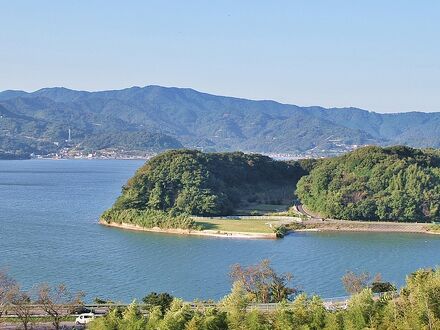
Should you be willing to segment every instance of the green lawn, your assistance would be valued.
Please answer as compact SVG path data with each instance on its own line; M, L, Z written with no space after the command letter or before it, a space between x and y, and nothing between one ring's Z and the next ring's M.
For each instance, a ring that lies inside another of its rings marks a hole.
M437 233L440 233L440 224L439 224L435 223L437 224L433 224L429 227L429 231Z
M268 225L269 222L273 224L277 222L269 219L211 219L207 218L202 220L199 220L195 223L198 225L204 230L213 230L235 232L265 233L273 233L273 229Z
M286 211L290 205L263 204L248 204L250 205L240 207L235 213L241 215L261 215Z

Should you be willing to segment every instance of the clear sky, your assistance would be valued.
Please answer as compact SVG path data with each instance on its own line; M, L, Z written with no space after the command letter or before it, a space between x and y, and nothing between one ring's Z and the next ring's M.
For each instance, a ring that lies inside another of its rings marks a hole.
M154 84L168 86L189 87L210 93L256 99L269 99L301 105L344 106L355 106L379 112L426 111L440 111L440 1L373 1L327 1L277 1L239 0L169 1L165 0L147 1L74 0L68 1L14 0L0 2L0 89L21 89L31 91L44 87L63 86L74 89L95 90L113 89Z

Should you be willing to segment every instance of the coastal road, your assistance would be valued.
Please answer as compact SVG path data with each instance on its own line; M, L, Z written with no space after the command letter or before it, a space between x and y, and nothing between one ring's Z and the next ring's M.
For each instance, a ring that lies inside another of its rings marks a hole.
M348 296L344 296L342 297L324 298L322 301L325 308L330 311L345 309L347 308L350 297ZM259 303L257 304L252 304L248 306L247 310L250 311L256 308L257 309L263 312L275 312L280 305L276 303L266 303L268 304ZM99 314L103 315L111 309L117 306L126 308L129 304L120 304L116 305L108 304L103 305L86 305L86 307L95 308L99 309ZM32 329L37 330L46 330L53 329L53 325L49 322L37 322L32 324ZM20 323L2 322L0 317L0 329L5 330L21 329ZM198 310L205 308L214 307L218 305L214 303L193 303L189 302L190 308ZM81 326L75 326L75 321L66 321L61 324L61 329L71 330L76 329L85 329ZM374 294L373 299L376 300L382 296L390 293L382 293L378 294ZM142 311L146 316L147 314L146 310ZM397 297L395 293L392 293L393 297ZM72 314L71 316L76 316Z
M348 296L344 296L342 297L324 298L322 301L325 308L330 311L345 309L347 308L350 297ZM260 303L249 305L247 309L249 311L257 309L263 312L275 312L280 305L276 303L268 303L266 304ZM119 304L117 305L109 304L101 305L86 305L86 307L95 308L101 316L105 314L110 310L116 306L127 308L128 304ZM31 328L35 330L46 330L53 329L53 325L49 322L45 321L41 321L29 324L33 324ZM17 322L2 322L0 317L0 329L5 330L21 329L21 324ZM196 310L200 310L204 308L214 307L218 305L214 303L193 303L189 302L190 307ZM71 330L76 329L84 329L84 326L75 326L75 321L66 321L61 323L61 329ZM373 299L376 300L386 293L382 293L380 294L374 294ZM144 308L142 313L146 315L149 314ZM69 316L75 316L74 314Z
M49 322L42 322L40 323L30 323L31 327L32 330L53 330L54 326ZM5 322L7 323L0 323L0 329L5 330L11 330L22 329L22 327L20 323L9 323ZM62 322L61 325L60 329L67 330L80 329L84 329L84 327L79 326L75 326L75 322L71 321L67 321L69 322Z
M303 215L304 215L311 219L312 220L318 221L322 221L323 219L315 216L307 212L304 208L302 204L299 204L295 205L297 211Z
M324 219L316 216L308 212L301 204L297 204L295 207L297 211L303 215L308 217L307 224L312 224L314 229L322 231L341 231L364 232L395 232L432 234L435 233L430 230L430 224L428 223L407 222L387 221L373 221L351 220Z

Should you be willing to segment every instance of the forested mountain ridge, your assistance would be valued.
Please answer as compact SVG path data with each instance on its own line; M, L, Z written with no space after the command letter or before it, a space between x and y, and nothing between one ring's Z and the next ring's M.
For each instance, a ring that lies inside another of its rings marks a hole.
M302 107L269 101L257 101L206 94L190 89L147 86L108 91L95 92L77 91L64 88L45 88L32 93L20 91L0 91L0 150L4 152L41 154L53 152L64 146L70 127L72 136L71 146L93 150L103 146L117 148L158 151L171 148L187 147L213 151L223 151L238 150L254 152L280 152L301 154L308 153L327 155L346 151L357 145L373 144L380 145L402 144L419 147L440 147L440 113L425 113L417 112L393 114L380 114L354 108L328 109L320 107ZM109 141L98 144L91 141Z

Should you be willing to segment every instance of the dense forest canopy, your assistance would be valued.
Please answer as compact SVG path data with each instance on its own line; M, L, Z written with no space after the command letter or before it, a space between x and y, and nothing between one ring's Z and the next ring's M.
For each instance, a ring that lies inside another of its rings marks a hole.
M99 150L109 148L113 148L129 150L158 151L165 149L175 149L184 147L179 141L172 137L158 132L142 131L137 131L133 132L119 132L105 133L94 135L84 138L80 144L82 148L93 150Z
M188 215L197 215L210 216L231 214L236 208L245 204L288 204L292 202L295 186L300 177L306 173L299 163L288 164L284 162L274 160L266 156L238 152L232 153L206 153L190 150L171 150L153 158L137 171L135 176L131 178L123 188L122 194L117 200L111 209L104 214L103 219L110 219L124 210L137 210L137 212L165 212L171 216Z
M438 221L440 217L440 151L432 149L416 149L400 146L384 148L370 146L362 148L339 157L327 159L318 163L309 174L300 180L297 187L297 195L308 208L325 216L340 219L415 221Z

